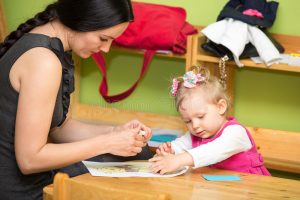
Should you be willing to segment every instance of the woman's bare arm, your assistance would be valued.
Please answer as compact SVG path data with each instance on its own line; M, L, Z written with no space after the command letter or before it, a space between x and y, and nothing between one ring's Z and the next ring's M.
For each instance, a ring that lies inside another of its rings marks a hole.
M58 143L73 142L82 140L95 137L104 134L111 132L114 128L114 126L104 125L92 124L79 121L72 119L69 116L61 126L51 130L50 137L51 141Z
M112 131L93 137L76 142L60 144L47 143L50 126L58 90L60 85L61 77L61 65L57 57L51 51L44 48L35 48L22 55L15 64L15 74L18 78L20 84L15 87L19 93L19 97L16 121L15 136L15 150L17 162L20 169L24 174L34 173L62 167L103 153L111 153L116 155L129 156L135 155L142 150L143 142L136 137L138 130L133 128L120 130L118 132ZM40 57L48 59L35 59Z

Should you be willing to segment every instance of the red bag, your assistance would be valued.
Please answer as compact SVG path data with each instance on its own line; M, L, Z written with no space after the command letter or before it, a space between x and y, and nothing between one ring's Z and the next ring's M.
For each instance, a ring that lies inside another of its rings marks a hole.
M121 36L114 41L115 45L128 48L145 49L144 60L140 75L134 85L124 92L111 96L108 95L108 90L106 74L106 64L102 53L97 53L92 56L98 65L103 75L102 81L99 87L99 92L107 102L111 103L119 101L129 96L137 86L142 77L146 71L151 60L156 50L169 50L179 54L184 54L186 51L187 36L191 34L196 34L197 30L186 21L186 11L182 8L156 4L136 2L132 2L135 19Z

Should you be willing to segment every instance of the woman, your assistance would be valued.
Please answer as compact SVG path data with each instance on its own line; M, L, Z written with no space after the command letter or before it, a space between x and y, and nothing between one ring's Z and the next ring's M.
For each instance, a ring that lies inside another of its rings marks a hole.
M42 188L53 181L54 169L59 169L75 163L78 164L63 169L68 172L72 171L73 176L87 171L82 168L78 170L76 166L83 167L77 162L100 155L111 155L99 157L99 161L116 161L125 160L117 156L127 157L132 160L137 157L132 157L141 152L151 135L151 130L140 122L135 120L120 126L102 126L85 124L68 118L67 116L71 92L73 92L73 67L70 50L82 58L86 58L99 51L108 52L113 39L121 35L133 19L132 8L129 0L58 0L39 13L33 18L20 25L17 29L8 35L4 42L0 44L0 180L0 193L1 199L25 200L42 199ZM148 159L151 155L147 152L138 157L142 159ZM143 137L137 133L143 129L147 135Z

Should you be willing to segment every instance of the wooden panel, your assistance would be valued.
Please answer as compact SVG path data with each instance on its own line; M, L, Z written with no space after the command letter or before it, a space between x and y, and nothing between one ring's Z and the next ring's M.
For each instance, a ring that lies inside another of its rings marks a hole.
M53 194L53 199L56 200L67 200L71 198L68 198L68 197L70 190L66 183L67 180L69 180L69 176L67 174L61 173L57 173L59 174L56 174L54 179Z
M4 39L7 33L7 29L6 22L4 14L4 11L3 0L0 0L0 41L1 43Z
M272 38L273 36L285 49L285 53L294 53L299 52L300 48L300 36L287 35L283 34L272 34Z
M166 200L170 199L169 195L162 193L158 194L138 192L133 190L126 190L114 187L110 187L109 185L97 184L92 184L89 182L76 179L70 179L67 174L59 173L55 175L54 184L53 200L117 200L122 199L139 200L143 199L144 200Z
M80 120L94 122L98 122L110 124L119 124L127 122L133 119L137 119L141 121L145 124L150 127L156 127L169 129L184 130L185 126L181 119L179 117L167 115L163 115L143 112L139 112L127 110L123 110L114 108L104 108L99 106L76 103L75 105L72 105L72 117Z
M132 49L116 46L112 46L112 49L117 51L122 52L138 54L144 54L145 51L144 50L136 49ZM166 52L156 52L155 55L157 56L164 57L168 57L181 59L185 59L186 57L185 53L184 55L175 54L170 51L171 52L164 51Z
M273 169L290 172L296 173L300 173L300 134L296 132L292 132L276 130L259 128L248 127L257 145L258 150L263 156L267 167Z
M49 185L43 188L43 200L53 200L53 184Z
M192 59L192 53L193 37L191 36L190 35L187 39L187 48L188 46L186 53L185 58L186 56L186 62L185 71L187 71L192 65L191 61L192 63L191 57Z

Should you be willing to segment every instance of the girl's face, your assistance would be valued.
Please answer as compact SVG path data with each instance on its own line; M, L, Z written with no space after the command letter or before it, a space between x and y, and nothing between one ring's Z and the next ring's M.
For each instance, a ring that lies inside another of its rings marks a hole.
M179 111L183 120L186 124L190 133L198 137L203 138L209 138L215 135L222 127L226 121L226 117L224 113L225 113L227 106L226 101L222 99L216 104L212 102L207 98L204 97L203 91L193 91L196 92L192 94L188 94L184 98L179 108Z
M70 47L75 54L82 58L87 58L91 56L91 55L100 51L104 52L108 52L112 43L113 40L118 37L125 31L129 24L128 22L120 24L119 24L110 28L97 31L87 32L76 32L72 35L68 41Z

